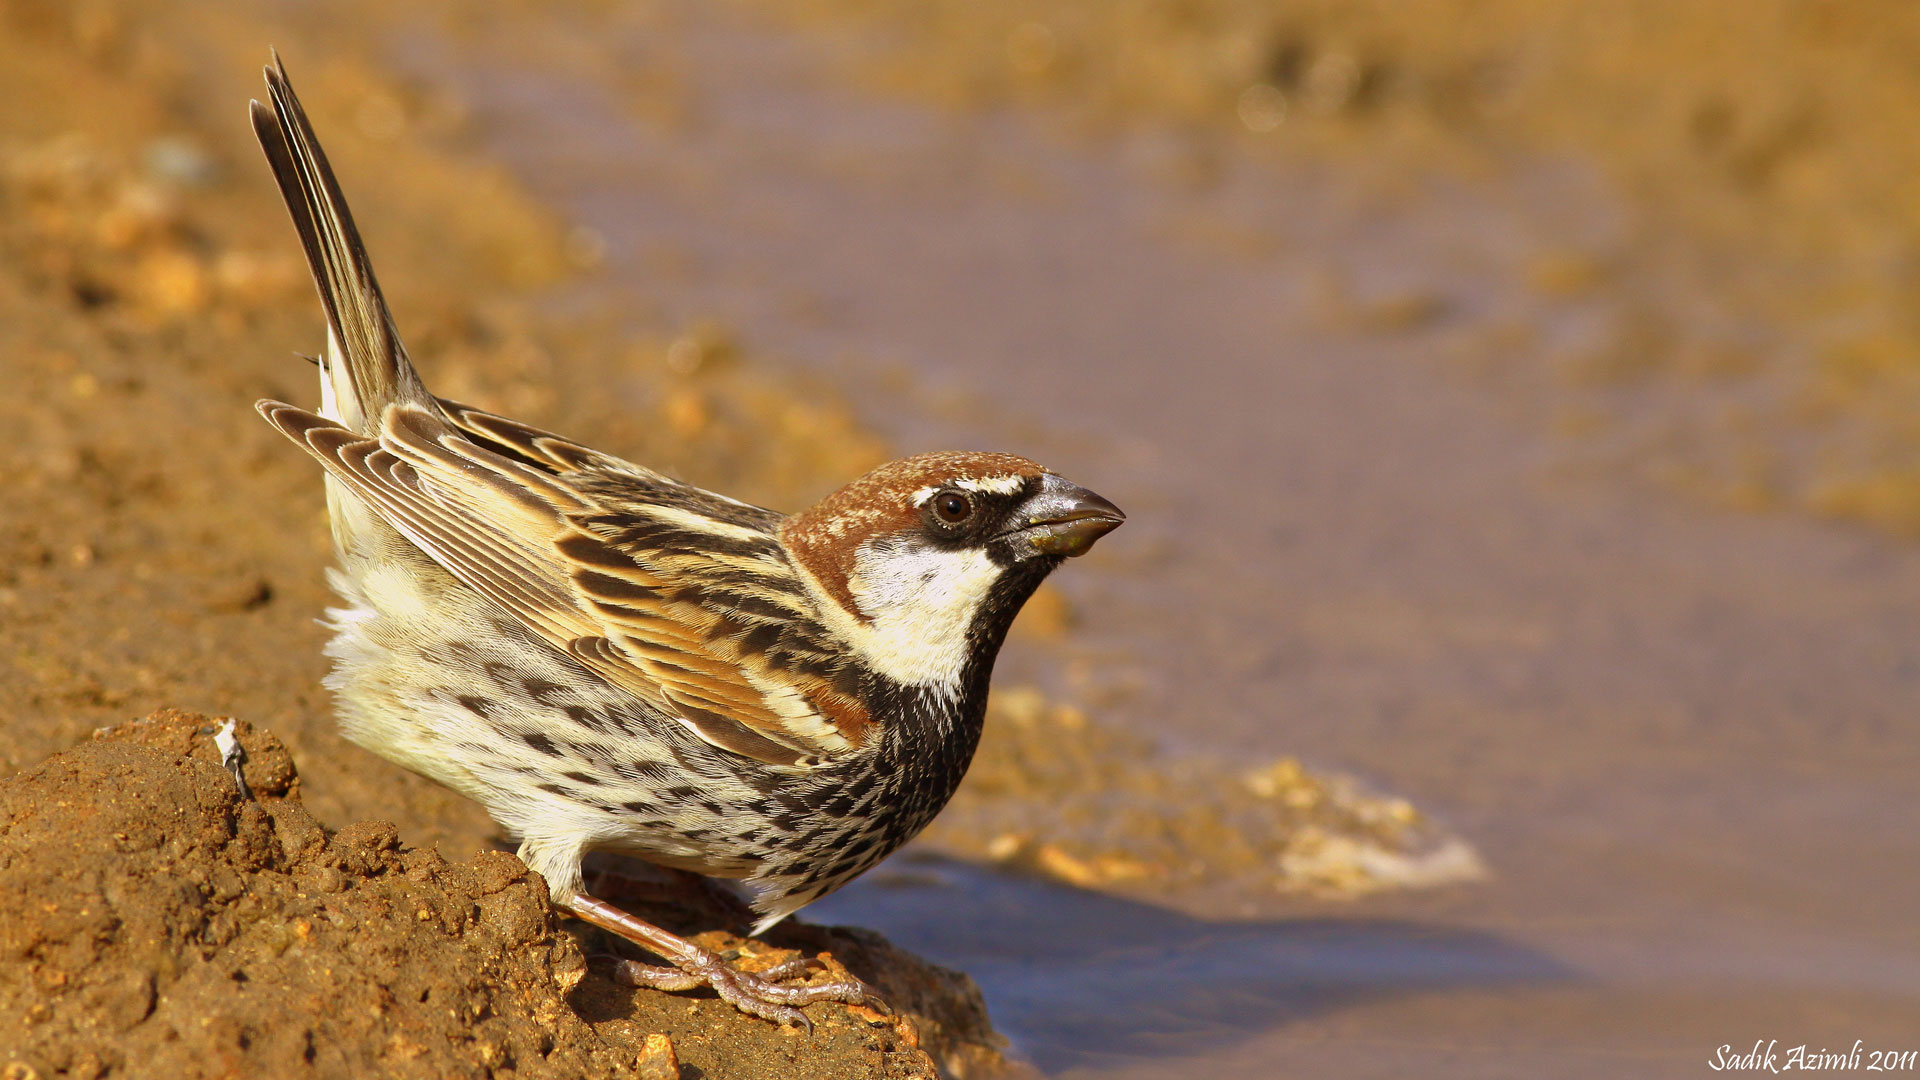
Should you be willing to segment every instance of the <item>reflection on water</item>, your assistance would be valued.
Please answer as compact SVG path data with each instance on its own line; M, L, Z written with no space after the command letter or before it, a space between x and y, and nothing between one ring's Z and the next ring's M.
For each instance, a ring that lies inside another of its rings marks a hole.
M909 949L970 974L984 989L996 1025L1014 1039L1018 1053L1048 1072L1118 1060L1186 1056L1236 1039L1388 996L1565 981L1577 975L1548 955L1478 930L1394 919L1352 918L1202 920L1165 908L910 852L808 910L807 919L873 927Z

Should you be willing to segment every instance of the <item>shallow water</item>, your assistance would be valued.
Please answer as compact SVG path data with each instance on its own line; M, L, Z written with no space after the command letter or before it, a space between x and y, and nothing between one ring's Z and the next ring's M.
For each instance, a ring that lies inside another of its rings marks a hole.
M1920 770L1920 551L1836 526L1720 512L1658 492L1547 434L1551 394L1538 371L1479 371L1475 334L1517 321L1577 337L1582 315L1516 285L1540 250L1621 240L1607 189L1574 164L1525 163L1470 181L1413 181L1356 161L1253 165L1188 136L1072 139L1017 117L956 118L838 88L828 74L836 45L792 39L687 6L671 19L578 38L409 42L406 63L462 85L500 157L607 242L607 271L593 287L642 298L646 320L723 319L760 349L830 373L901 446L984 445L1029 452L1125 506L1130 524L1058 579L1080 621L1065 645L1017 650L1003 676L1042 682L1172 746L1266 759L1285 752L1362 775L1444 819L1479 848L1494 872L1489 883L1333 905L1253 894L1237 883L1151 902L1108 897L923 856L902 858L813 910L819 917L871 925L980 979L998 1021L1044 1069L1070 1075L1698 1075L1722 1043L1920 1048L1920 845L1914 777ZM671 120L634 86L658 69L672 72Z

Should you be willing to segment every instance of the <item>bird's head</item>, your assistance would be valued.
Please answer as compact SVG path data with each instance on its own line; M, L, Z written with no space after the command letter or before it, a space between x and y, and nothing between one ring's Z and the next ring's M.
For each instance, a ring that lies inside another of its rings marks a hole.
M1080 555L1125 518L1109 501L1021 457L1000 453L940 452L913 456L883 465L783 523L780 538L820 595L826 620L873 670L905 685L957 684L971 661L990 661L1014 615L1044 577L1065 558Z

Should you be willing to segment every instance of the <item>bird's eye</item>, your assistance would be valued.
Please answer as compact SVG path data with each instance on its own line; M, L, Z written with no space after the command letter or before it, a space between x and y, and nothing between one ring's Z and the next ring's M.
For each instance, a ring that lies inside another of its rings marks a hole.
M971 499L963 493L948 491L936 495L933 501L933 513L943 522L950 524L959 524L971 516L974 508Z

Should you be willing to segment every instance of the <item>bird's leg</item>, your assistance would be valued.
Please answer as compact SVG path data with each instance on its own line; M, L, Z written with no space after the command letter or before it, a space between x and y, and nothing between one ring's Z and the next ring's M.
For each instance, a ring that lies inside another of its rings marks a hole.
M818 963L811 961L790 961L762 974L746 973L726 963L717 954L584 893L576 893L563 903L570 912L587 922L654 952L671 963L670 967L647 965L623 959L617 961L615 977L628 984L678 992L701 985L711 986L720 998L744 1012L778 1023L798 1023L811 1031L811 1024L798 1007L823 1000L875 1006L882 1004L872 990L856 978L813 986L783 986L780 981L802 975Z
M635 876L621 869L600 865L589 876L593 894L616 904L626 899L669 904L713 915L732 927L750 927L757 915L736 893L709 877L691 871L645 863L645 869L664 876L668 880L662 881Z
M667 867L667 873L685 891L692 894L733 925L751 927L756 920L756 913L739 895L713 878L690 871Z

